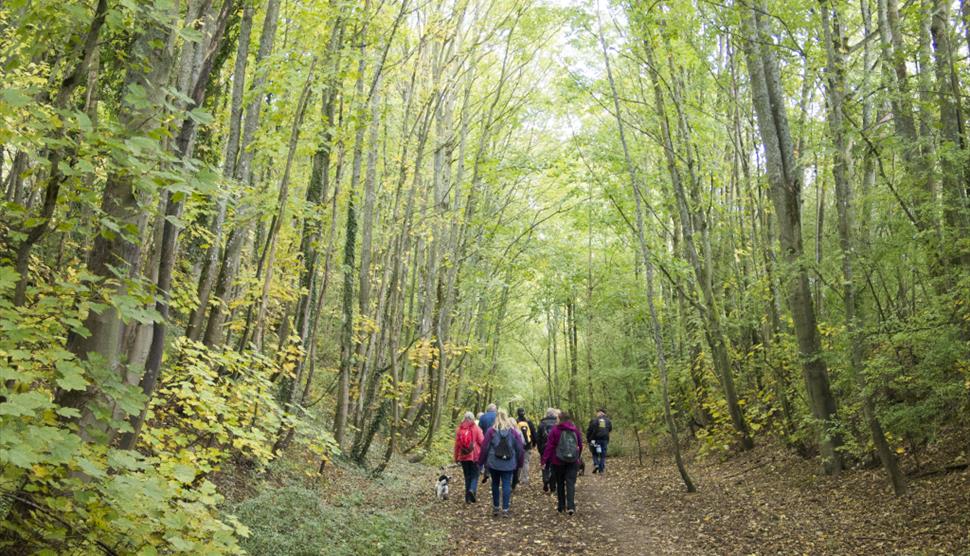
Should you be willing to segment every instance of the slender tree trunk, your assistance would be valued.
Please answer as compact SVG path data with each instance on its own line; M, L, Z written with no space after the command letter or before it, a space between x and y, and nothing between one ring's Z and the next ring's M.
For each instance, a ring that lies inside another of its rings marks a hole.
M267 0L266 11L255 61L256 66L254 79L250 91L253 97L247 106L243 123L241 147L235 173L237 180L249 184L253 184L252 164L255 153L252 145L256 129L258 128L262 106L264 102L263 93L268 68L263 67L273 50L278 23L281 0ZM212 306L203 338L205 345L212 347L222 344L224 336L223 329L228 308L239 269L243 247L251 232L252 216L248 207L239 207L237 214L237 227L233 229L228 238L225 253L214 293L217 300Z
M235 177L239 148L245 78L249 52L254 8L250 2L244 2L242 18L240 24L230 103L229 127L222 173L224 178L231 179ZM209 302L218 272L218 266L221 255L225 220L229 197L223 193L216 201L216 212L211 229L212 237L211 244L207 250L200 276L198 290L199 304L192 313L186 331L186 336L193 341L198 341L204 330L205 316L209 309Z
M119 119L126 132L133 136L144 135L157 128L159 111L174 64L174 58L165 46L164 38L171 22L162 14L154 14L147 21L143 30L134 40L131 52L132 63L129 67L122 86L124 92L136 86L146 90L147 102L143 105L133 105L124 100L119 108ZM103 309L89 311L84 324L88 336L71 333L67 341L67 348L81 359L97 358L100 365L115 372L120 372L120 355L122 336L122 316L112 304L105 304ZM129 269L137 265L140 254L139 244L128 233L96 234L87 262L88 272L106 281L116 278L118 271L127 276ZM135 188L134 175L112 172L108 176L102 196L101 209L104 218L123 230L137 227L142 215ZM84 391L59 391L56 397L59 405L81 409L81 434L88 440L105 440L99 430L104 431L88 404L98 394L92 387ZM126 280L117 280L105 293L106 297L127 296ZM154 5L145 8L155 9Z
M346 231L343 258L343 264L342 323L340 341L340 363L335 416L334 421L334 435L337 443L340 447L345 447L347 417L348 419L352 357L354 349L353 333L354 317L354 283L356 234L357 230L355 200L355 193L352 188L348 193Z
M636 209L636 232L640 255L645 266L645 290L658 369L661 381L661 393L664 409L664 413L676 465L686 489L689 492L695 492L696 488L691 479L682 458L677 425L673 418L669 396L669 388L665 352L666 348L654 299L653 268L650 251L646 241L640 188L635 168L628 149L623 122L620 110L619 98L613 76L606 44L602 31L602 23L600 23L599 37L610 86L617 125Z
M966 238L970 229L968 194L969 190L966 156L968 150L966 124L963 114L961 98L964 94L953 58L955 49L953 45L949 14L949 3L944 0L934 0L933 16L930 28L934 53L937 99L940 116L940 160L944 215L947 234L943 245L958 244L957 238ZM961 260L970 267L970 250L964 247L962 252L956 252L949 256L955 262Z
M831 428L837 413L837 405L829 383L828 369L823 357L806 267L801 232L801 202L802 172L795 160L780 79L780 72L770 48L769 32L762 20L760 5L746 10L742 17L745 36L744 48L751 82L752 98L766 155L767 171L776 215L779 226L780 240L785 262L794 269L787 284L789 306L793 317L809 404L813 415L822 425L819 437L826 472L837 473L842 469L842 459L838 449L842 443L840 436Z
M732 423L739 435L742 450L750 450L754 445L737 395L728 350L728 345L721 322L720 311L713 290L709 267L702 261L696 249L694 237L694 223L704 216L691 214L680 171L677 165L676 154L668 118L665 109L661 81L649 37L642 40L653 80L655 107L660 125L668 171L677 201L685 249L694 272L695 280L703 295L704 305L703 317L715 367L721 382ZM690 166L693 167L693 157L689 154L692 147L689 141L684 143ZM686 134L687 127L681 110L681 132ZM690 167L691 176L696 172Z
M872 438L883 466L886 470L897 496L906 492L906 483L876 415L875 408L864 378L864 339L860 324L866 320L862 307L857 300L854 271L856 255L855 241L853 237L853 217L852 194L849 178L849 156L843 112L845 88L844 54L842 48L844 41L840 18L837 9L826 0L822 0L821 9L824 32L827 63L826 67L830 133L835 150L833 170L837 202L839 236L842 253L843 295L847 326L850 339L850 362L853 374L861 388L864 416L869 426Z
M257 313L253 342L259 352L262 348L266 316L268 308L269 294L272 281L278 237L282 223L286 217L290 176L302 125L311 90L316 62L315 59L309 68L306 82L297 104L288 144L288 152L279 187L277 212L273 219L267 238L268 248L263 276L264 280Z
M29 280L29 258L34 245L48 232L56 207L61 187L66 177L61 164L72 155L68 151L68 147L52 147L47 152L48 174L43 203L36 223L24 230L25 237L16 249L15 258L15 269L19 276L14 290L13 305L20 308L26 301L26 287ZM108 10L108 0L98 0L91 22L79 51L75 53L76 63L72 70L61 82L52 104L55 110L63 110L68 106L74 92L88 75L88 69L96 52L100 35ZM26 153L20 152L16 156L10 176L11 182L18 185L11 188L13 194L7 197L20 205L25 205L19 191L21 182L20 175L26 167L27 159ZM64 132L57 131L58 139L64 139Z

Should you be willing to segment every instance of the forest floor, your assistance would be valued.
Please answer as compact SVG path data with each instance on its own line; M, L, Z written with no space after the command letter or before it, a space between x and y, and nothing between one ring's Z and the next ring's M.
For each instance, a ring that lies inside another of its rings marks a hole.
M879 470L850 471L837 478L822 476L814 463L777 448L763 447L725 462L691 465L690 470L699 492L686 494L671 461L645 458L642 467L635 458L611 458L605 475L591 475L591 464L577 482L577 514L563 517L555 512L555 497L543 494L538 470L533 466L530 485L519 487L513 495L511 520L490 517L490 483L480 486L477 505L463 504L461 469L452 469L452 499L435 504L433 512L451 531L445 554L460 556L515 556L707 554L741 555L794 554L943 554L970 555L970 469L913 479L908 496L894 498Z

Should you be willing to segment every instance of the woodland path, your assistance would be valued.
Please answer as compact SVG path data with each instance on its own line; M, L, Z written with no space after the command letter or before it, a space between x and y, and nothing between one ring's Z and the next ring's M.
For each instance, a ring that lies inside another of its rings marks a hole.
M605 475L591 474L592 464L586 463L587 474L578 478L576 490L577 513L571 517L556 513L556 498L554 493L546 494L542 492L541 478L536 465L532 466L529 485L519 485L513 495L511 519L491 518L491 482L480 485L477 505L464 505L462 493L463 483L460 468L451 469L453 491L451 499L437 508L451 521L452 534L449 554L465 556L480 555L527 556L598 554L657 554L665 552L658 543L649 522L641 522L636 498L628 488L628 479L633 470L630 461L612 459ZM638 523L637 527L630 527L630 523Z
M555 513L555 496L543 495L537 468L532 469L531 485L517 488L512 501L511 519L490 517L490 482L480 487L477 505L463 504L461 470L450 468L453 489L451 500L436 503L431 511L451 531L446 556L682 555L853 554L970 554L970 470L913 482L911 495L897 500L889 493L878 471L852 471L837 479L818 475L813 463L781 450L761 448L725 462L691 466L700 491L692 495L684 491L671 462L645 456L641 467L635 458L611 458L605 475L586 474L577 480L577 514L569 518Z

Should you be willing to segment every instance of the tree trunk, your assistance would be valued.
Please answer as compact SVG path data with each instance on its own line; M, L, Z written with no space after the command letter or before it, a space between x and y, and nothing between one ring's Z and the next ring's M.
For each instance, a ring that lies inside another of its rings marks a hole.
M831 429L837 413L836 401L830 387L827 366L823 358L807 271L803 260L804 254L801 227L801 199L802 177L801 170L795 162L778 67L771 50L770 33L761 19L761 5L746 10L742 17L745 36L744 46L750 78L753 102L763 144L765 149L767 173L779 229L780 241L785 262L794 269L786 285L798 343L809 404L813 415L823 425L819 437L826 473L838 473L842 467L841 455L838 450L842 443L840 436Z
M953 45L949 14L949 3L944 0L934 0L933 16L930 28L934 53L937 99L940 116L940 152L941 180L946 235L943 244L951 249L959 245L958 238L966 238L970 229L968 196L967 163L967 135L961 102L963 93L953 57L955 49ZM955 262L962 261L970 267L970 251L964 247L962 251L954 252L947 257Z
M268 68L262 66L272 53L277 30L281 0L267 0L266 11L255 61L256 66L254 79L250 91L253 97L246 109L242 132L241 148L235 174L238 181L253 184L252 163L255 154L252 144L256 129L258 128L262 106L264 102L263 93ZM217 300L212 306L203 338L205 345L212 347L222 344L224 335L223 328L227 310L239 269L243 247L251 231L252 218L247 207L240 207L237 214L238 224L228 237L225 253L214 293Z
M849 156L843 110L846 85L843 47L844 39L838 10L826 0L822 0L821 5L827 64L828 119L834 150L833 174L837 201L839 238L842 252L843 296L850 346L850 363L863 399L863 412L870 429L873 442L897 496L904 494L906 490L906 483L876 415L875 408L864 379L864 337L861 330L861 323L865 322L865 316L856 296L854 269L856 254L855 241L853 237L853 217L852 194L849 178Z
M599 37L610 86L617 125L636 209L636 232L640 255L645 266L645 291L657 361L657 366L661 381L661 393L664 409L664 414L677 468L688 492L695 492L696 488L691 479L682 458L677 427L673 418L669 396L669 388L665 352L666 348L654 299L653 268L650 251L646 241L640 188L635 168L628 149L618 95L610 63L606 42L602 32L602 23L600 23Z
M155 309L158 316L152 327L152 338L140 384L142 391L150 402L160 374L169 314L169 302L172 285L172 276L178 251L178 233L177 222L182 210L183 202L174 198L169 192L163 194L165 207L157 273ZM212 76L216 55L221 44L235 0L224 0L222 8L213 25L212 42L205 54L200 70L192 83L189 96L192 105L185 108L189 109L203 105L206 88ZM196 120L186 115L175 141L175 155L181 162L191 156L190 147L196 126ZM123 448L133 449L137 441L147 408L147 402L141 413L130 420L133 431L125 434L120 443Z
M136 106L123 101L119 108L119 121L129 136L144 136L158 128L159 107L163 101L174 64L174 58L165 46L165 38L170 22L163 14L153 14L147 20L143 32L136 37L131 48L132 60L137 61L129 65L123 86L124 92L133 87L141 87L146 91L147 101L143 106ZM81 359L96 359L98 364L112 371L121 373L122 316L113 305L107 304L103 309L90 311L83 325L89 334L85 337L72 332L68 337L67 348ZM140 256L139 244L126 233L100 233L95 236L86 266L90 273L106 281L115 279L119 271L123 277L136 265ZM143 215L135 189L134 176L125 172L112 172L108 176L102 196L101 210L104 217L122 230L136 228ZM103 425L96 423L97 419L88 404L98 394L91 385L86 391L59 391L56 400L59 405L81 409L81 433L84 439L105 441ZM105 297L124 297L128 292L125 280L116 280L113 286L106 286ZM151 10L157 7L152 5L145 8Z
M14 292L13 303L15 307L23 306L26 301L26 287L29 280L29 258L33 247L48 231L55 211L61 186L66 177L60 165L71 155L68 151L68 147L54 147L47 151L48 176L44 194L44 201L39 214L35 219L39 222L24 230L25 237L17 248L15 256L15 269L19 276ZM53 100L53 108L58 111L67 108L73 93L87 76L88 70L97 48L101 29L105 21L108 9L108 0L98 0L92 19L81 47L74 55L78 60L71 71L62 81ZM7 197L19 204L24 204L19 189L21 182L20 174L26 168L27 154L19 151L15 158L10 176L12 185L17 183L17 187L11 187L12 194ZM57 138L64 139L63 128L58 127Z
M665 157L678 208L685 249L694 272L695 280L703 295L704 305L703 318L714 364L721 382L732 423L739 435L742 450L750 450L754 445L738 399L729 357L727 340L723 331L719 308L713 290L709 266L702 261L696 249L694 237L694 222L705 217L699 214L691 214L680 170L677 165L676 154L668 118L665 110L659 70L654 59L653 48L649 37L644 37L642 41L653 81L654 100L661 131ZM686 140L684 146L688 160L690 175L694 175L693 158L690 152L692 145ZM678 108L681 133L687 135L687 126L679 102L675 101ZM691 179L696 183L696 176Z
M298 101L292 125L288 146L287 156L279 186L277 212L273 219L267 238L268 248L264 269L262 290L257 312L253 342L258 352L262 350L266 316L268 308L269 296L275 260L276 247L281 226L286 216L286 209L291 171L299 139L300 131L309 99L316 62L315 59L308 70L307 79Z
M342 325L340 339L340 363L335 416L334 421L334 434L336 442L342 449L345 445L347 419L350 400L350 377L354 347L354 283L356 234L357 230L355 200L355 192L351 189L348 193L346 230L343 257Z
M231 179L235 178L239 147L245 77L248 60L254 9L250 2L245 1L239 32L230 105L229 127L222 173L224 178ZM216 212L211 229L212 237L211 244L207 250L200 274L198 290L199 304L192 313L186 331L186 336L193 341L198 341L204 330L205 316L209 309L209 301L218 272L218 266L222 251L223 231L229 198L223 193L216 201Z

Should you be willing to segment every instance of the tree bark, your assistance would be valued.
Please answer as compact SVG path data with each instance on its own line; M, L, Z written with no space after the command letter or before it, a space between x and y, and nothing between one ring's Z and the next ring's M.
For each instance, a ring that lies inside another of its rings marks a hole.
M646 242L640 187L635 168L628 148L620 109L619 98L613 76L606 43L600 21L599 38L611 91L616 121L636 210L636 234L640 255L645 266L645 291L655 351L657 359L657 366L661 381L661 395L663 402L665 419L677 468L688 492L696 492L696 487L690 477L682 458L677 425L673 418L669 396L669 389L663 333L657 312L654 299L653 268L650 250Z
M174 64L174 58L165 46L165 37L171 22L163 12L147 18L143 31L135 38L131 49L132 59L138 62L129 65L122 87L124 91L136 86L145 89L147 101L143 107L123 101L119 108L119 120L127 136L145 136L159 126L159 107L163 101ZM68 336L67 348L81 359L89 360L112 371L121 373L122 314L109 302L101 310L91 310L85 320L86 338L73 332ZM140 254L139 243L126 231L112 233L106 230L95 236L87 262L87 271L105 281L105 296L107 300L129 294L125 280L117 280L116 271L126 276L129 269L137 265ZM101 209L103 216L121 230L137 229L142 216L134 184L134 176L125 172L112 172L108 176L102 196ZM81 435L88 440L105 440L104 427L100 425L88 405L98 394L93 385L83 391L58 391L56 398L58 405L81 409ZM154 4L146 10L158 9Z
M843 298L850 345L850 362L853 374L860 388L863 404L863 412L879 456L897 496L904 494L906 490L906 483L876 414L874 404L868 390L864 376L864 359L865 347L861 324L866 321L863 309L857 298L854 273L856 254L853 220L852 192L849 179L850 161L843 114L846 85L843 48L844 40L839 13L836 7L827 0L821 0L821 9L825 40L829 127L834 149L833 175L835 186L838 216L838 227L842 254Z
M253 184L252 163L255 153L252 147L253 138L259 123L261 110L264 101L262 92L265 84L267 68L262 67L273 51L278 24L280 4L282 0L267 0L266 11L255 61L256 66L254 79L250 90L253 97L246 109L243 125L241 147L235 174L238 181ZM243 247L251 231L252 217L246 207L240 207L237 213L238 224L229 235L222 264L214 293L217 301L213 303L202 341L210 348L222 344L224 335L223 327L234 284L238 274Z
M792 313L809 404L813 415L822 425L819 440L826 472L837 473L842 469L842 459L838 449L842 445L841 437L831 429L837 416L837 405L829 383L828 369L823 357L804 257L801 226L801 205L802 171L795 161L785 105L780 82L780 72L771 50L772 42L766 24L762 22L761 4L747 8L742 15L745 38L744 45L751 85L753 102L762 141L765 149L767 173L779 229L780 241L785 262L792 268L791 276L787 281L788 304Z
M728 345L720 318L720 309L713 291L713 284L709 266L699 257L694 238L694 223L704 218L702 214L691 214L681 174L677 164L676 154L669 122L664 105L664 100L658 68L654 59L653 48L649 37L644 37L642 41L653 82L655 108L659 120L665 157L678 208L685 249L695 276L695 280L703 296L703 317L715 367L721 382L732 423L739 435L742 450L750 450L754 445L737 394L728 351ZM688 140L684 144L691 176L695 173L692 168L694 160L690 152L692 146ZM682 111L678 108L681 133L686 134L687 128Z
M239 32L231 95L229 125L222 175L227 180L235 178L238 156L243 109L243 98L254 11L252 3L244 1L243 12ZM222 251L225 219L230 198L224 194L219 196L216 202L216 212L211 229L212 238L200 274L198 292L199 304L192 313L186 331L186 336L193 341L198 341L204 331L205 317L209 309L210 296L218 274L218 266Z

